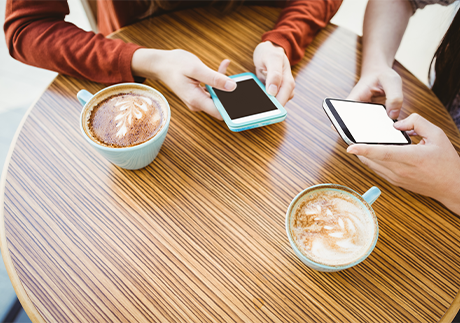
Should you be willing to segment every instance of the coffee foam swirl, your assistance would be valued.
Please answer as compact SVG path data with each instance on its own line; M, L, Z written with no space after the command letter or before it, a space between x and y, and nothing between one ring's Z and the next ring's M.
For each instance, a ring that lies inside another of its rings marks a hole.
M143 96L136 97L132 96L131 97L127 97L120 101L116 102L114 106L119 108L120 113L116 116L114 120L117 121L116 127L120 128L116 134L117 137L122 137L126 135L128 131L128 127L133 123L133 118L140 119L147 113L149 109L153 109L153 103L151 99ZM136 99L144 101L139 104ZM117 97L110 99L117 101Z
M292 220L291 231L295 242L300 251L306 256L317 263L334 266L347 264L361 257L368 249L373 241L375 230L373 220L366 208L348 194L333 190L319 190L306 195L298 205Z
M95 106L90 113L87 119L89 131L93 140L102 145L115 148L120 147L128 147L140 144L152 138L161 128L164 122L165 103L144 93L134 93L120 93L107 97Z

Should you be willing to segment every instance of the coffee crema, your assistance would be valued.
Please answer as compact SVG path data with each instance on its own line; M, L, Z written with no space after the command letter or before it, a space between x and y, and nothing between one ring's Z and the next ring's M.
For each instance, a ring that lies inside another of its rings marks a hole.
M369 210L350 194L340 191L328 189L322 189L308 193L302 198L291 218L291 234L297 247L306 257L315 262L323 265L336 266L347 265L361 258L369 249L373 243L376 232L376 225L372 215Z
M165 109L162 106L162 102L147 94L141 93L119 93L113 95L98 103L91 111L88 120L88 128L94 140L98 143L108 147L121 148L135 146L144 143L155 135L161 128L163 121L163 114Z

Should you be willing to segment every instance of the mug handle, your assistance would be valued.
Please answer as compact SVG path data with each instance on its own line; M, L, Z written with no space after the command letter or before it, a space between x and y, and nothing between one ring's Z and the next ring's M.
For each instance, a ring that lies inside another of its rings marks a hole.
M370 205L372 205L377 199L380 196L381 192L379 188L375 186L373 186L365 193L362 196L366 202Z
M82 105L83 106L87 105L85 104L94 96L91 93L86 90L83 89L78 92L77 97L79 101Z

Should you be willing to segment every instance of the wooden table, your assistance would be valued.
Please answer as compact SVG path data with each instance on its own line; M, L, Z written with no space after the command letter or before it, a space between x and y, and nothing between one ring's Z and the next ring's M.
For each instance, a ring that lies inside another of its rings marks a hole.
M450 321L460 305L454 301L460 286L460 219L437 202L391 185L374 174L345 150L346 146L333 130L321 106L324 97L346 97L359 77L361 47L359 37L343 29L331 25L321 32L294 70L297 96L287 105L288 117L283 123L241 133L231 133L224 124L202 113L192 113L160 82L146 82L165 94L172 107L171 127L158 158L144 170L128 171L115 167L100 156L84 141L78 125L81 108L75 95L82 87L96 93L103 85L59 75L30 111L11 149L9 163L3 174L2 254L15 289L29 316L36 322L105 322L109 321L234 322L333 322L342 321L421 322ZM382 189L382 197L373 205L380 223L380 236L374 252L359 266L337 273L321 273L309 269L294 255L285 232L285 212L291 200L301 190L317 183L339 183L362 193L374 184ZM272 28L279 13L278 8L244 7L226 16L211 8L183 11L147 20L124 29L112 36L147 46L166 49L183 48L196 54L208 65L216 69L222 59L231 58L230 74L253 71L252 52L263 32ZM403 78L405 98L403 114L418 112L444 129L456 147L460 150L460 136L448 114L431 91L397 62L395 68Z

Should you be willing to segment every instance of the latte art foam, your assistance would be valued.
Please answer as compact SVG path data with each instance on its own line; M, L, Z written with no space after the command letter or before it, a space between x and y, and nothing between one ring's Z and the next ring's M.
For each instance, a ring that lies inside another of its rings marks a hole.
M149 112L148 110L153 108L153 104L152 99L142 96L135 97L129 96L120 100L119 98L112 98L111 101L119 99L114 106L119 108L119 114L115 117L115 121L117 121L116 126L119 129L116 134L117 137L122 137L126 135L128 131L128 127L132 125L134 117L138 120L140 119ZM138 103L139 100L135 100L139 98L142 102Z
M143 94L127 93L123 93L109 97L98 104L93 110L89 118L89 129L93 137L102 144L111 147L128 147L137 145L142 143L153 137L161 127L162 121L162 108L160 103L156 100Z
M296 208L292 221L291 232L296 245L303 254L315 262L322 264L335 266L348 264L358 259L367 252L373 241L375 230L374 222L367 209L357 201L351 195L334 190L319 190L308 194Z

